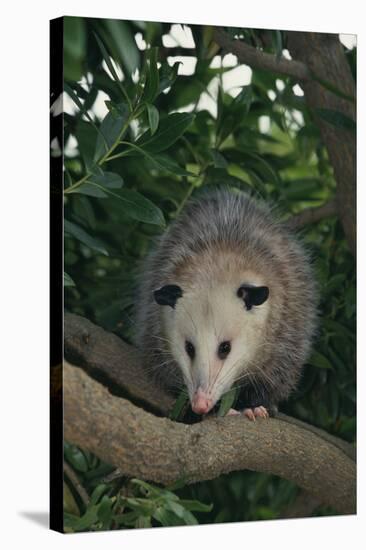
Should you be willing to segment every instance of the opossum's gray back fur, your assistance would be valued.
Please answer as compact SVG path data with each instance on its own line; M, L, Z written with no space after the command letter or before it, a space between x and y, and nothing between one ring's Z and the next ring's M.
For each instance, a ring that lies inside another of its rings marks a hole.
M163 285L176 283L175 274L180 266L190 263L202 253L212 250L215 255L220 248L234 250L248 266L264 276L270 289L270 295L273 301L264 337L266 342L265 350L258 359L258 377L261 378L261 371L272 381L270 390L275 403L287 398L298 382L302 367L308 355L316 323L316 313L317 293L308 256L303 248L287 229L285 225L275 221L269 208L243 193L231 192L225 189L212 192L188 203L183 211L158 241L156 247L148 256L143 267L136 317L137 341L148 361L158 363L162 361L158 354L154 357L153 350L163 346L160 307L153 299L153 291ZM160 375L168 379L170 370L162 365Z

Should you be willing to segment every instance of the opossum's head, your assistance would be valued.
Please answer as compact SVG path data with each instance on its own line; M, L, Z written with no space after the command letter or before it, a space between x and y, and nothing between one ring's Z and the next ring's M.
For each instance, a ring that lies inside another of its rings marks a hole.
M250 282L235 284L223 283L213 288L189 288L185 290L178 285L172 284L166 285L154 292L155 301L162 307L162 317L164 333L170 352L180 368L189 394L192 410L198 414L207 414L226 391L231 388L235 382L245 378L257 355L258 350L263 345L266 322L269 310L268 298L269 290L267 286Z

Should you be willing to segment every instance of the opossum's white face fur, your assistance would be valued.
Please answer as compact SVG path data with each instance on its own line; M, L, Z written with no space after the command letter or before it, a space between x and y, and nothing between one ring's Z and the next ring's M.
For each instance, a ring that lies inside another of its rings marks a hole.
M155 299L158 304L171 307L162 307L162 321L164 334L173 357L180 367L189 395L193 411L199 414L205 414L211 410L219 399L233 386L234 382L245 378L249 368L253 365L258 350L264 343L265 325L269 310L269 288L257 282L251 281L235 285L231 282L224 282L213 288L193 288L185 290L178 285L166 285L155 292Z

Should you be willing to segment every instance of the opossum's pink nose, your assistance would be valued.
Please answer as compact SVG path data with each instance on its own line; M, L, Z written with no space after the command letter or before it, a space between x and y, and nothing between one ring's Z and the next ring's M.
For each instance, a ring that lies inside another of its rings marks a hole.
M213 405L213 400L199 387L193 396L192 401L192 410L197 414L207 414L211 409Z

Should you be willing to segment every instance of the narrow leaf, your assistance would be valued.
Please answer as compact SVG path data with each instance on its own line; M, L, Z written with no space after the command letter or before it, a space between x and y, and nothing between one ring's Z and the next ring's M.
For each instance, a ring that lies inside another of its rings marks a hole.
M65 272L64 273L64 287L74 287L76 286L72 278Z
M131 149L124 152L120 156L130 156L136 154L136 152L146 157L153 164L159 169L161 170L170 172L180 176L191 176L196 177L196 174L189 172L181 167L171 158L166 155L160 154L152 154L144 149L132 143L125 142L123 143Z
M159 73L157 63L158 49L157 47L149 49L146 70L146 81L144 89L142 96L142 100L148 102L152 102L156 97L159 91Z
M171 420L177 420L180 416L188 400L187 395L185 391L182 391L179 395L177 399L169 416Z
M163 227L165 226L165 220L161 210L148 199L139 193L132 190L122 189L118 193L112 192L108 193L121 200L121 205L125 214L138 221L144 222Z
M181 505L188 510L193 511L204 512L208 512L212 511L213 507L213 504L210 504L210 505L194 500L181 499L180 502Z
M159 71L159 80L160 78L159 86L159 93L163 92L163 91L172 86L175 82L177 78L178 74L179 66L183 62L177 60L171 68L167 63L163 64Z
M82 243L90 248L107 256L109 255L103 244L99 239L92 237L82 228L76 224L65 219L64 222L64 228L65 234L71 235Z
M107 198L108 195L98 186L94 185L94 183L85 181L86 182L72 189L67 193L70 194L81 194L94 197L101 198Z
M103 43L99 37L96 33L93 33L100 49L104 60L107 65L108 68L113 77L116 82L120 82L120 80L114 67L109 54L108 53Z
M146 132L140 137L136 143L138 146L151 153L158 153L163 151L175 143L179 137L183 134L193 121L195 117L195 115L191 113L174 113L160 121L159 128L156 134L152 137L150 131Z
M87 180L91 182L105 187L109 189L120 189L123 185L123 179L118 174L111 172L104 172L103 174L97 175L93 175Z
M218 413L218 416L225 416L228 412L233 406L235 402L237 395L237 388L234 387L224 395L221 401Z
M127 124L129 113L127 106L124 103L120 104L120 108L124 110L124 114L116 114L112 112L107 113L101 124L100 130L104 137L105 136L106 142L105 144L98 133L94 157L94 160L97 161L113 146L117 139L121 139L127 129Z
M130 76L139 66L140 62L140 53L128 23L121 20L107 19L103 21L112 40L116 51L122 64Z
M159 112L157 108L153 105L151 104L147 104L147 108L148 114L149 124L151 132L151 135L154 135L158 127L159 123Z
M333 369L333 367L329 360L322 354L320 352L314 351L312 355L308 361L309 364L315 367L322 369Z

